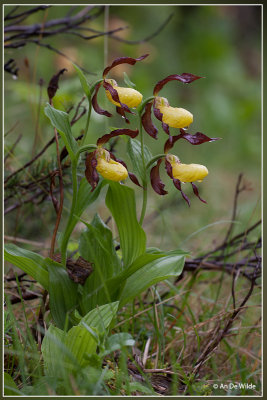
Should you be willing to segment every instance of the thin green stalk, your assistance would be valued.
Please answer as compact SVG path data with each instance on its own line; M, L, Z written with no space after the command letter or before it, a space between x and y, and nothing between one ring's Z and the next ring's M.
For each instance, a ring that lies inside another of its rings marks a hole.
M142 209L140 218L139 222L141 226L142 225L146 211L147 203L147 183L146 183L144 184L143 185L143 196Z
M81 142L81 146L83 146L85 142L88 131L89 125L91 114L92 106L91 97L88 97L88 104L89 106L88 111L86 124L85 128L84 135Z
M89 151L97 149L97 145L92 144L88 144L88 145L81 146L78 151L76 155L78 158L79 156L82 152L87 152L85 151L91 150Z
M72 168L71 166L72 172L72 181L73 193L72 202L66 229L65 232L62 242L61 251L61 262L64 266L66 265L67 251L67 247L70 235L69 229L68 229L73 217L76 206L77 198L77 191L78 187L77 176L77 160L72 160Z
M142 225L146 211L147 203L147 184L146 167L144 153L144 137L143 133L142 126L141 114L139 112L139 130L141 141L141 153L143 168L144 175L143 182L143 198L141 214L139 222L141 226Z

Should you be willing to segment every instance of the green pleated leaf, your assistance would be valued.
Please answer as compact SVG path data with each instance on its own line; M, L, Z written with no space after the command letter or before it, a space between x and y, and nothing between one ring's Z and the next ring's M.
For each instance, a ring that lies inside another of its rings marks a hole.
M13 396L22 395L17 386L12 378L8 373L4 372L4 395L7 396Z
M35 253L28 250L23 249L19 247L14 244L6 244L5 247L4 256L5 260L11 263L29 275L43 286L44 289L48 290L49 285L48 272L47 267L45 264L45 259L40 255Z
M113 242L112 233L108 227L104 223L101 219L98 214L96 214L91 224L86 224L87 228L85 232L83 232L80 238L79 249L80 255L85 259L93 264L93 272L87 279L83 289L83 295L81 301L81 306L84 314L98 305L108 303L112 300L106 285L106 281L120 272L122 268L121 263L116 253Z
M44 369L46 377L47 376L63 378L65 374L66 367L63 361L66 354L71 358L71 353L68 354L68 351L64 343L65 338L67 334L62 330L52 325L50 325L48 330L45 335L42 344L41 349L44 362Z
M79 219L88 206L92 204L98 197L102 188L106 183L105 181L101 181L93 192L91 191L91 187L86 179L87 178L82 178L79 186L74 214L74 216L67 226L60 242L62 248L68 241L76 225L79 221Z
M45 260L48 268L49 278L49 289L50 309L52 317L56 324L58 328L64 329L66 321L67 314L72 312L77 307L78 299L78 285L73 282L69 277L66 269L60 264L55 262L48 258Z
M114 301L120 298L120 294L124 287L126 280L139 269L150 262L160 258L166 256L166 253L159 252L161 254L148 254L146 253L138 257L129 267L118 274L118 275L107 280L101 286L101 284L92 292L90 292L90 282L89 277L83 289L83 299L81 305L84 313L88 309L89 305L94 304L94 306L107 303L106 302L111 300ZM108 296L105 294L108 293Z
M83 357L87 354L91 355L95 353L97 347L97 343L93 335L89 330L79 324L78 326L72 327L67 334L65 338L65 344L68 349L74 358L75 358L76 362L74 365L72 361L72 357L69 359L68 355L64 356L69 370L73 370L77 369L76 363L81 367L85 365L86 362Z
M127 145L127 151L130 157L135 173L140 177L143 182L146 180L146 173L147 173L146 169L144 169L141 150L141 144L138 139L133 139L129 138ZM145 144L144 146L144 157L145 165L149 162L152 157L152 154L149 149Z
M76 71L79 77L80 81L82 87L84 92L89 99L90 96L90 87L84 74L80 68L77 65L73 64L72 64Z
M172 277L176 277L181 274L184 266L185 256L187 253L178 250L171 252L166 256L148 263L141 268L140 268L128 278L125 285L120 298L120 307L128 302L142 292L151 286L159 282Z
M118 308L119 302L117 301L112 303L111 303L100 306L94 309L84 316L80 322L79 325L83 325L81 324L84 323L93 328L97 329L100 333L104 332L108 329L111 322L116 315Z
M95 201L98 197L102 188L106 185L107 182L103 180L102 181L100 180L98 185L94 191L92 193L91 189L92 189L88 182L86 178L82 178L81 182L80 183L77 196L77 200L75 210L75 212L74 212L76 216L80 217L87 207Z
M146 242L146 235L142 228L138 222L136 214L136 207L134 190L124 185L122 185L116 182L109 183L109 188L106 197L106 204L115 220L119 232L121 251L122 249L123 263L125 268L131 264L136 258L145 252Z
M125 279L129 277L134 273L147 264L152 262L153 261L163 257L167 255L165 251L165 253L161 252L156 254L151 254L146 252L137 258L121 275L121 277L125 277Z
M80 244L79 248L81 256L87 260L96 264L101 268L101 276L106 279L118 274L121 270L121 263L118 257L114 246L112 234L111 230L107 226L103 221L97 213L93 219L91 224L84 223L87 228L82 234L80 240ZM95 268L93 272L98 272Z
M47 104L44 111L48 118L50 119L51 123L57 130L61 136L71 158L71 160L75 160L75 154L77 153L78 149L79 148L77 143L72 134L71 127L68 114L62 111L58 110L54 108L49 104Z

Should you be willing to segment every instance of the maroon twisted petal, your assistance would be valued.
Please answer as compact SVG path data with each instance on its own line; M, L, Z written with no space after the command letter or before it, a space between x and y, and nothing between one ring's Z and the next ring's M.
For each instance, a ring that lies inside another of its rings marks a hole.
M149 54L145 54L145 55L138 57L140 58L124 57L120 57L114 60L111 65L105 68L103 72L103 78L107 77L106 76L110 71L112 69L118 65L123 64L128 64L133 65L138 61L140 61L146 58Z
M157 162L156 166L153 167L150 172L150 178L152 187L157 194L162 195L166 195L168 192L164 190L165 184L161 181L159 173L159 168L162 161L162 159L159 159Z
M95 92L92 98L92 105L96 113L101 114L99 115L104 115L108 117L110 117L113 115L107 111L102 109L99 105L97 99L98 92L102 84L103 83L98 83L95 88Z
M141 118L143 127L148 134L155 139L157 139L157 134L158 130L157 129L153 123L151 117L151 112L152 102L148 103L147 103L145 107L145 111L142 116Z
M186 140L192 144L193 145L199 145L206 142L211 142L222 139L220 138L211 138L200 132L197 132L194 134L193 135L185 132L185 130L181 128L180 130L181 134L181 138Z
M100 146L106 143L112 138L117 136L126 135L131 136L129 137L134 138L138 135L139 131L138 129L134 130L129 129L125 128L126 129L117 129L112 131L108 134L106 134L101 137L97 140L97 146Z
M154 114L157 119L161 121L163 130L169 135L170 135L169 128L169 126L165 123L162 121L163 114L160 111L155 105L155 99L153 103L153 108Z
M198 79L203 78L189 73L183 73L180 75L176 74L170 75L162 80L158 82L154 88L153 94L156 96L163 87L170 81L177 80L183 83L185 83L187 84L192 82Z
M202 200L202 202L207 204L207 202L199 196L199 194L197 186L192 182L191 183L193 190L194 194L198 197L201 202Z
M127 169L129 177L132 181L134 183L140 187L142 187L139 182L138 179L135 174L134 174L130 172L129 172L128 168L126 164L123 160L116 158L114 154L110 152L109 152L112 159L120 163L121 164Z
M186 194L182 191L181 186L181 182L180 180L173 177L172 171L172 167L170 162L165 158L165 166L167 173L169 176L173 181L174 186L181 192L182 196L187 203L189 207L190 205L190 201Z
M92 192L94 191L99 181L99 176L96 169L97 163L96 155L96 151L88 153L87 152L85 163L86 168L85 171L85 176L87 180L92 187Z

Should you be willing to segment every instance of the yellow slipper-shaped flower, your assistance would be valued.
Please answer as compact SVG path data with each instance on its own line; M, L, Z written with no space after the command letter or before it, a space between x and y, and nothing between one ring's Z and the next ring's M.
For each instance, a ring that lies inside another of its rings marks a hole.
M102 176L104 178L109 180L118 182L124 180L128 177L128 172L127 170L122 164L111 159L108 161L105 159L107 158L99 157L97 161L97 164L96 169Z
M138 106L142 101L143 97L141 93L134 89L130 88L121 87L117 86L116 81L107 79L106 81L112 85L117 92L121 103L126 104L129 108L133 108ZM121 107L119 103L113 100L111 95L109 91L105 89L106 95L107 97L110 102L118 107Z
M160 112L163 114L162 121L171 127L176 128L184 128L190 125L193 121L193 115L188 111L182 108L177 108L162 106L164 107L159 107Z
M198 164L184 164L177 162L171 162L173 178L178 179L182 182L187 182L202 181L208 174L208 170L205 166Z
M169 106L168 100L162 97L158 97L156 100L155 105L160 111L162 114L162 121L165 123L169 126L175 128L184 128L189 126L193 121L193 116L190 112L185 109L181 108L176 108Z

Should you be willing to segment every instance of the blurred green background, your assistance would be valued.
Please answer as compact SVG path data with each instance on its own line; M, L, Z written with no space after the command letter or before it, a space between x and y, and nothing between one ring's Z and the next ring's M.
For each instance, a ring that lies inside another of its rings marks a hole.
M198 185L201 195L209 204L203 204L194 196L190 185L184 185L184 191L191 197L190 209L163 170L160 174L170 194L161 197L149 190L148 211L144 226L148 236L148 245L169 249L180 247L197 254L206 250L220 242L226 233L231 218L236 182L239 174L243 173L247 188L240 196L235 232L243 231L260 217L261 183L261 6L138 6L107 6L98 18L83 25L91 29L102 31L127 27L112 37L108 36L87 40L71 34L58 34L41 40L64 53L80 66L88 71L88 81L92 82L100 77L106 62L110 63L115 57L126 56L137 57L148 52L150 57L134 66L118 66L111 75L121 86L125 86L123 75L124 70L145 98L151 96L156 83L168 75L189 72L206 78L187 85L176 82L169 82L160 94L168 98L171 106L188 109L194 116L194 121L189 129L190 133L201 132L211 137L219 137L223 140L192 147L187 141L178 141L172 151L185 163L197 163L206 165L209 170L209 176ZM14 80L10 74L5 73L5 132L16 126L5 139L5 149L8 150L19 134L24 135L14 151L15 157L6 161L6 176L26 162L44 146L53 136L53 130L43 112L47 99L46 88L51 77L63 67L69 70L62 76L54 103L55 107L66 110L72 105L77 105L83 95L79 80L71 64L67 59L43 47L30 44L18 49L6 49L5 61L13 57L19 68L18 79ZM51 236L54 222L54 211L48 198L41 206L35 205L25 205L18 211L7 214L5 225L7 235L43 241ZM109 119L93 113L87 143L94 143L99 136L109 132L109 128L126 126L118 116ZM39 23L80 11L84 7L53 6L28 17L27 24ZM159 138L156 142L146 134L145 140L154 155L161 151L167 138L157 121L153 121L159 128ZM105 207L103 194L102 198L87 211L86 217L90 220L96 211L105 219L109 214ZM121 140L116 149L118 157L128 160L125 150L125 141ZM73 128L75 136L79 135L86 121L84 116ZM142 41L157 30L171 16L170 20L162 30L148 41ZM100 99L101 105L112 111L112 105L108 105L102 92ZM55 148L50 148L44 159L55 158ZM141 189L137 188L137 206L140 213ZM131 117L131 129L137 128L137 120ZM39 82L41 78L45 82L40 90ZM38 109L39 99L41 103L41 111L39 116ZM12 7L5 6L5 15ZM68 196L64 203L68 207ZM173 128L171 134L178 134Z

